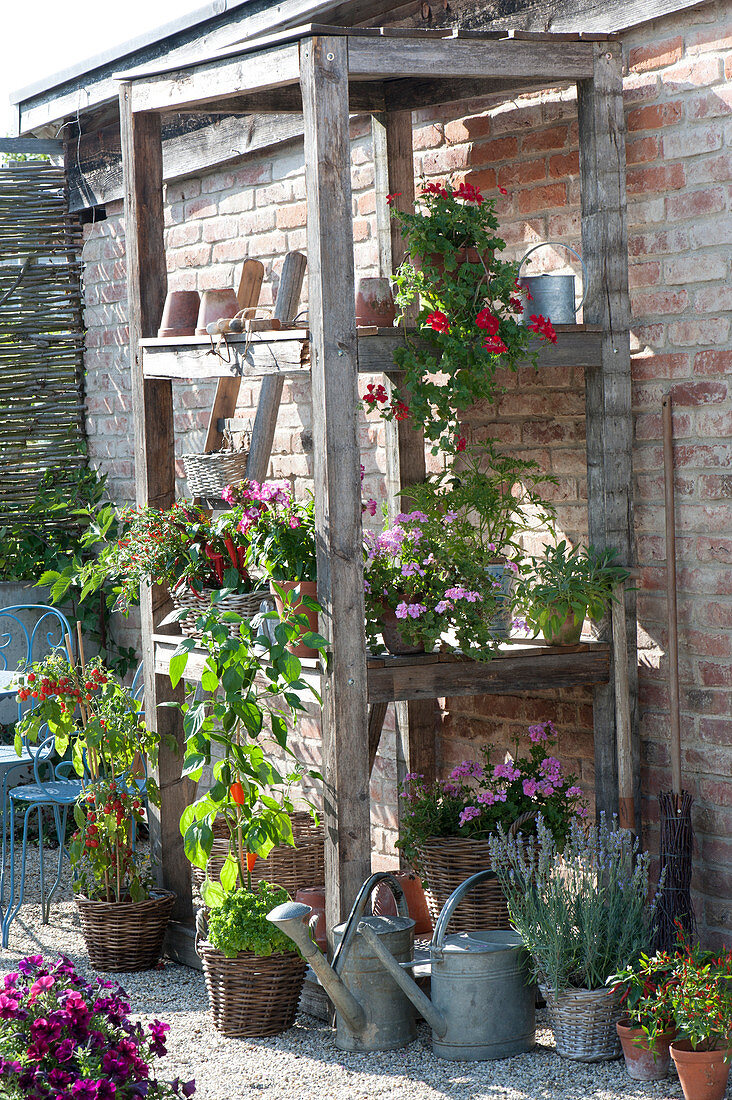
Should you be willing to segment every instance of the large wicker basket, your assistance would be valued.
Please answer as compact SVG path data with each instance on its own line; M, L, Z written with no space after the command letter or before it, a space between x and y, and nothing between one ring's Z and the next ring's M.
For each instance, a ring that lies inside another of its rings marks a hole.
M190 496L220 501L225 488L230 485L236 485L246 477L248 450L224 451L201 454L186 454L182 456Z
M250 952L241 952L233 958L227 958L207 942L198 940L197 950L202 962L214 1027L224 1035L236 1038L273 1036L281 1033L291 1027L294 1022L303 984L306 966L305 961L294 951L262 957Z
M469 838L429 838L416 845L417 855L416 868L425 882L425 894L431 919L434 926L442 909L450 896L459 885L474 874L490 867L489 841ZM450 926L452 931L510 929L506 900L497 880L491 880L474 888L456 908Z
M555 1038L557 1053L563 1057L573 1060L591 1063L615 1059L620 1056L621 1050L616 1024L624 1012L619 1003L619 994L604 988L594 990L572 989L555 996L554 991L543 985L539 987L546 1002L549 1019Z
M92 966L97 970L113 972L129 972L153 969L159 961L166 929L176 898L175 893L160 890L146 901L112 903L91 900L82 896L75 897L84 938Z
M315 825L310 814L305 811L295 811L291 816L295 846L284 845L273 848L266 860L258 859L251 874L253 884L261 880L281 885L293 898L299 888L323 884L325 880L324 863L324 830L322 825ZM229 833L225 823L218 818L213 825L214 841L207 867L207 876L216 882L230 850ZM193 874L194 883L200 888L204 880L204 873L194 867Z
M200 637L200 631L196 625L198 617L212 606L212 596L215 590L205 587L200 594L194 591L186 584L180 584L171 590L171 598L176 610L186 610L187 614L178 621L184 635L194 638ZM220 598L216 605L221 612L233 611L244 619L249 619L259 612L262 601L270 598L269 588L261 588L249 593L239 594L233 593ZM229 624L231 632L236 636L239 632L239 624Z

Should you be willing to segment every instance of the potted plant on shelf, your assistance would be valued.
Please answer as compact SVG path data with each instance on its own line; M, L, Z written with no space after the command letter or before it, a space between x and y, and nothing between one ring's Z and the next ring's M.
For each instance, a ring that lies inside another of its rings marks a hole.
M399 795L405 801L398 845L408 862L418 870L425 882L429 911L434 922L454 888L477 871L492 865L490 839L503 827L527 838L534 832L537 813L543 814L546 829L560 850L567 836L573 820L586 814L582 793L573 774L566 774L560 762L551 754L556 744L556 730L551 720L529 727L529 755L520 756L518 740L513 754L493 766L488 748L483 751L483 761L463 761L443 780L427 785L420 775L408 775ZM456 909L457 928L510 928L504 895L499 884L492 880L476 890Z
M204 905L213 912L208 933L203 917L199 923L200 950L216 1026L229 1035L274 1035L292 1024L304 973L304 964L285 937L272 939L271 928L261 923L273 904L272 887L261 885L253 892L252 876L257 863L284 847L296 848L291 817L294 808L290 789L306 775L288 745L288 731L316 693L303 677L300 660L286 648L301 632L296 616L286 614L270 634L262 630L267 614L241 623L238 637L228 631L214 609L202 625L201 645L208 651L201 680L205 698L196 699L194 688L189 689L184 707L185 753L182 772L199 782L204 766L213 764L214 785L182 813L180 826L188 859L202 871L209 871L217 821L228 833L227 852L216 881L207 878L201 889ZM193 641L184 640L170 660L170 678L175 686L183 676ZM326 640L311 632L304 641L322 652ZM279 754L289 768L285 773L272 761ZM309 863L303 871L304 884L313 880ZM227 927L240 929L232 940L225 937ZM271 996L274 982L280 983L277 997ZM229 621L234 613L224 612L222 618ZM214 762L215 747L223 756Z
M35 743L44 724L55 737L56 751L63 756L70 747L71 761L63 767L80 775L82 792L73 812L77 829L69 845L69 855L74 874L74 890L86 945L93 967L108 971L132 971L154 968L161 954L164 935L175 901L174 893L156 888L147 857L136 845L136 833L145 819L145 802L158 803L158 790L146 768L155 766L159 739L147 729L140 717L140 704L97 658L78 668L56 654L23 673L21 692L38 691L38 703L17 726L17 737Z
M519 568L517 563L523 555L520 539L528 533L553 527L555 510L552 504L542 499L541 486L555 484L555 479L541 471L537 463L500 452L491 441L480 444L466 445L455 463L442 473L431 475L424 483L410 486L403 493L409 505L425 514L424 535L435 547L436 557L451 562L456 573L472 580L470 586L482 592L488 589L494 597L491 633L496 638L508 637L512 616L512 588Z
M46 962L40 954L19 959L14 972L6 974L0 1000L0 1095L10 1100L72 1097L76 1100L134 1100L143 1096L161 1100L184 1100L195 1093L195 1082L167 1081L157 1075L156 1060L165 1056L167 1024L155 1018L145 1024L131 1019L129 998L120 986L101 978L89 983L77 973L71 960L63 955L53 962Z
M616 1025L629 1076L637 1081L662 1080L667 1076L670 1062L670 1043L677 1036L672 999L672 993L677 983L678 958L666 951L650 957L642 953L637 960L607 979L607 986L620 993L620 1002L626 1013Z
M395 352L395 361L404 374L400 397L390 400L386 392L367 391L366 405L379 407L387 418L411 416L430 440L448 450L456 448L461 435L459 413L479 400L492 399L495 392L494 374L499 366L514 368L521 362L537 360L531 346L536 338L557 341L552 325L541 316L527 328L521 324L522 291L517 282L519 264L499 258L506 244L499 236L494 200L486 198L468 182L455 187L431 181L423 185L417 210L404 212L392 205L392 214L399 223L409 254L395 276L397 306L403 312L415 302L419 303L417 338L405 331L406 343Z
M506 896L510 920L532 956L534 974L545 998L558 1054L572 1060L594 1062L614 1059L620 1052L616 1024L622 1013L618 992L607 988L606 980L637 958L650 944L650 907L648 903L648 871L650 858L625 831L608 825L602 813L599 825L589 827L572 820L565 843L559 845L540 815L537 819L537 845L524 847L503 833L490 839L490 857Z
M105 579L114 579L115 610L125 611L137 601L140 585L167 584L174 604L181 613L180 622L184 634L195 637L197 616L210 607L214 592L226 592L219 600L226 608L246 617L256 613L268 592L252 570L249 543L239 529L238 517L228 512L212 515L191 502L177 501L170 509L160 510L149 507L125 510L121 513L118 539L105 546L97 559L83 569L84 597L97 589Z
M679 1075L685 1100L721 1100L725 1094L732 1060L732 949L723 950L718 954L686 943L680 930L679 935L679 957L671 999L679 1037L671 1041L671 1055Z
M236 486L228 486L222 496L233 507L238 529L251 543L252 560L268 576L278 612L282 618L286 607L289 614L304 616L301 633L318 630L316 543L315 538L314 501L311 495L305 500L296 499L289 483L285 481L262 482L243 481ZM317 657L317 650L300 640L289 643L291 652L301 657Z
M617 563L617 551L610 548L600 550L592 546L571 548L566 539L553 546L546 546L542 556L533 558L531 570L518 579L515 590L517 610L535 633L541 633L550 644L565 645L574 644L579 640L585 618L597 621L606 614L617 588L629 578L629 571Z

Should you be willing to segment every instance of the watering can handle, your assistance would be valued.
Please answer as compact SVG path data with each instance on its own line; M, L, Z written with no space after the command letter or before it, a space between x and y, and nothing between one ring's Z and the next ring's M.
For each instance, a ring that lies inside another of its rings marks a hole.
M534 246L527 251L519 263L517 274L517 280L520 275L521 268L526 260L532 253L541 248L550 246L555 247L563 247L575 256L579 260L582 267L583 275L583 294L581 300L575 308L574 313L576 314L582 306L587 296L588 287L587 270L581 255L570 246L560 242L544 242Z
M408 907L404 893L397 879L390 872L378 872L371 875L361 887L347 920L343 935L333 955L332 966L336 973L340 973L351 941L364 914L368 900L375 887L385 880L393 894L397 907L398 914L405 917L409 917Z
M476 873L458 886L450 896L440 912L434 931L430 947L432 956L441 957L447 927L458 904L472 888L484 882L497 877L495 871L488 869Z

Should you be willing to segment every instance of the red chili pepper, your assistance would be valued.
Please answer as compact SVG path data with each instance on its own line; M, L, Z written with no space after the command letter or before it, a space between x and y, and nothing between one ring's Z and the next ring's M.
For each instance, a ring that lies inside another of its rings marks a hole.
M247 580L249 575L246 567L247 553L247 548L243 546L239 546L237 549L238 567L240 574L244 580Z
M223 584L223 555L219 554L212 549L210 545L207 542L204 547L204 551L206 555L211 561L219 583Z
M230 785L230 794L235 804L240 805L240 806L245 804L246 798L243 787L240 782L236 781Z
M246 852L246 862L247 870L250 874L253 870L258 857L255 853Z
M235 545L231 536L226 536L224 539L224 543L234 568L238 568L238 562Z

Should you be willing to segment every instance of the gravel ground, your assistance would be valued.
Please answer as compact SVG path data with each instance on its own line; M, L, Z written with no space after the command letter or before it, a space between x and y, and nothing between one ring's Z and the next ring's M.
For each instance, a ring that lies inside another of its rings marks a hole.
M416 1041L401 1051L363 1055L340 1052L335 1047L330 1029L321 1021L301 1013L294 1028L276 1039L234 1040L221 1037L210 1023L202 974L167 961L155 971L120 976L132 1002L133 1011L144 1019L161 1018L171 1024L168 1057L161 1062L160 1077L197 1079L196 1100L235 1100L241 1096L269 1100L452 1100L582 1100L587 1098L635 1100L681 1098L682 1093L675 1075L664 1082L641 1084L629 1080L622 1061L590 1066L558 1058L542 1011L538 1016L537 1046L532 1053L503 1061L476 1063L450 1063L435 1057L429 1047L429 1030L422 1024ZM61 896L55 899L49 926L41 925L37 886L37 851L29 854L27 903L11 928L9 949L2 953L2 972L13 969L18 958L31 953L55 954L62 951L70 956L82 972L91 973L67 876Z

